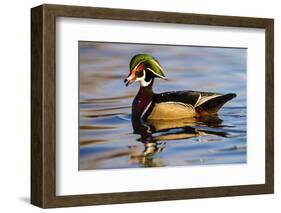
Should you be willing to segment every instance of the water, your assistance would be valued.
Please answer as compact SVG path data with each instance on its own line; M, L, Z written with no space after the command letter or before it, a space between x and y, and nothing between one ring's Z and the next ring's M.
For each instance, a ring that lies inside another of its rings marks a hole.
M80 98L80 137L79 164L80 170L154 167L223 164L229 164L246 163L247 145L246 140L246 49L224 48L192 47L148 45L117 44L88 42L79 42ZM168 121L159 121L152 123L137 123L137 131L133 129L131 119L131 103L139 88L138 82L126 88L122 80L129 74L129 63L131 58L138 53L149 53L158 59L163 68L168 81L156 79L154 85L154 93L177 90L191 90L228 93L236 93L237 97L229 102L220 110L218 115L211 118Z

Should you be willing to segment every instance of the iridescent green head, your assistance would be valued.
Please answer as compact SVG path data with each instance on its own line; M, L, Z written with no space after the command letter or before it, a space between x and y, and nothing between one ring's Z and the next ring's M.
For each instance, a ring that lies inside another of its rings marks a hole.
M126 83L126 86L136 81L139 81L142 87L148 86L153 80L156 76L162 79L166 79L165 75L164 75L162 67L156 59L150 55L146 54L139 54L134 56L131 60L130 65L130 72L129 76L123 81Z

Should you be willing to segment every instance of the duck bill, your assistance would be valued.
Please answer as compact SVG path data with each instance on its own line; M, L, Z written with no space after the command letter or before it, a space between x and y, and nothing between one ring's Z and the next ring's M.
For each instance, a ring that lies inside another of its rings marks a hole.
M135 82L136 78L135 73L135 71L131 71L130 75L125 79L124 80L124 84L125 82L126 86L128 86L134 82Z

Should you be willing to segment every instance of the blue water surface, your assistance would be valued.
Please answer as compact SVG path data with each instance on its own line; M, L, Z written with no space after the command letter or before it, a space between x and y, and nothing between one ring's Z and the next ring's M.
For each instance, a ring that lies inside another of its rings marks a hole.
M246 59L247 49L239 48L228 48L181 46L149 45L85 42L79 42L80 107L80 117L79 166L80 170L130 168L201 165L246 163L247 146L246 133ZM168 81L157 79L154 84L154 93L177 90L193 90L226 93L236 93L237 97L225 105L215 119L204 121L176 121L168 123L157 123L160 131L155 130L148 134L134 134L131 122L131 103L139 88L138 82L126 88L122 80L129 74L129 62L133 56L142 53L152 54L161 64Z

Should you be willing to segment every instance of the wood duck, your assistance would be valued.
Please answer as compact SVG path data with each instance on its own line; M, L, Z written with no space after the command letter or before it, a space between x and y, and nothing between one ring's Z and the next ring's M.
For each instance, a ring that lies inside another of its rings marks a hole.
M138 54L133 57L130 62L130 74L124 81L127 86L135 82L140 82L140 88L132 103L132 115L133 119L141 119L145 121L152 120L171 120L187 118L196 118L206 116L215 115L224 104L237 96L234 93L224 94L208 92L190 91L175 91L160 93L159 94L153 93L152 89L155 78L166 79L160 64L155 58L147 54Z

